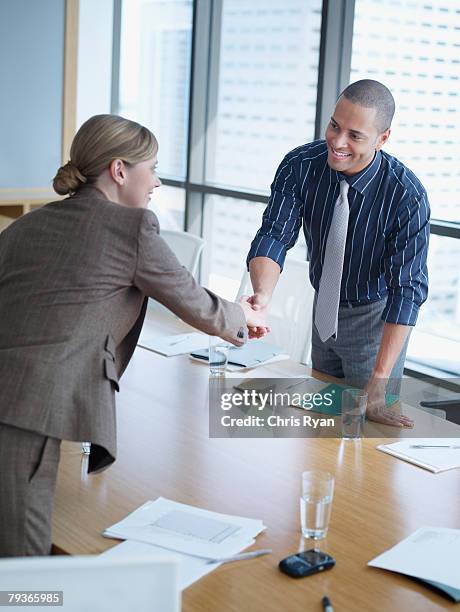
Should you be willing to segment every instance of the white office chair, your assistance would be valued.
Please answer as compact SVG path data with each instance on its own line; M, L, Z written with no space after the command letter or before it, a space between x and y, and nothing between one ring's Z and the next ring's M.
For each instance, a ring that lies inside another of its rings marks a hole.
M291 356L293 360L306 364L310 361L311 353L312 312L314 291L309 279L309 262L292 259L286 259L284 268L273 294L267 323L272 329L267 341L276 345ZM252 295L253 291L248 272L245 270L238 293L238 298L242 295Z
M160 235L175 254L181 264L195 277L197 276L199 261L202 252L205 245L204 239L193 234L181 231L169 230L161 230ZM149 299L148 304L149 309L158 312L166 313L173 316L171 312L153 299Z
M163 230L159 233L185 268L194 276L196 276L198 269L199 259L204 247L205 243L204 239L193 234L186 232L170 230Z
M5 216L1 215L0 216L0 232L7 228L15 219L9 218ZM1 208L0 210L1 212Z

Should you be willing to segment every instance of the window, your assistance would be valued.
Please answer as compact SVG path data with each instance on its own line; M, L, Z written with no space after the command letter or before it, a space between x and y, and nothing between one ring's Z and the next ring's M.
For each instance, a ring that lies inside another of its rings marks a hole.
M452 376L460 376L460 273L458 265L460 258L460 240L433 235L431 237L428 262L430 287L428 300L421 309L417 325L413 331L409 345L407 357L416 363L429 366L447 373Z
M159 142L159 168L161 176L185 177L188 121L189 80L190 68L192 27L192 0L130 0L123 3L122 18L120 61L119 113L143 124L153 131Z
M161 229L165 229L178 231L182 231L184 227L185 195L185 190L165 185L154 190L153 196L150 202L149 207L157 216L159 220Z
M217 196L208 196L205 202L203 236L206 241L203 260L202 277L204 284L220 295L230 300L235 299L246 264L246 257L252 240L260 224L264 208L263 204L242 200Z
M428 192L434 218L460 222L460 150L457 136L460 130L460 9L457 0L445 0L438 2L424 2L385 0L356 0L351 71L350 82L366 77L380 80L390 88L396 100L396 111L391 136L386 149L413 170L423 183Z
M296 146L313 139L315 118L321 19L321 0L285 0L281 2L270 0L223 0L220 34L219 64L216 83L211 83L217 90L211 98L209 111L211 117L208 141L207 178L209 182L250 190L268 191L277 167L286 153ZM212 99L218 100L214 106Z
M356 0L351 73L350 82L366 77L381 80L392 90L396 101L396 110L392 133L387 149L415 172L427 190L432 209L432 218L444 221L460 221L460 150L456 139L460 128L460 59L460 9L456 0L444 0L440 2L424 2L384 0ZM432 234L428 263L430 284L429 297L421 310L418 322L409 343L408 358L417 364L435 368L451 375L460 375L460 277L458 267L460 259L460 240Z
M246 268L246 258L252 241L261 224L262 214L265 208L264 204L239 199L216 196L210 196L205 200L203 237L206 241L202 269L202 279L205 285L220 295L230 300L235 300L243 273ZM301 231L298 242L288 253L288 257L306 260L306 247L305 240Z

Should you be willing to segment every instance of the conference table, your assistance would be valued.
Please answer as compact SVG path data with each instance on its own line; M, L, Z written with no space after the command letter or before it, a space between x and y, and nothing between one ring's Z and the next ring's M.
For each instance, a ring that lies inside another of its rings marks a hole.
M395 441L404 432L379 425L382 437L392 435L393 439L366 438L356 442L333 438L209 438L208 367L184 355L167 358L138 346L121 382L121 391L117 394L118 460L103 473L87 476L87 460L78 443L63 442L56 495L53 532L55 551L62 554L98 554L120 543L103 537L101 532L146 502L160 496L213 511L262 519L266 527L251 549L272 548L273 554L223 565L182 591L182 609L186 612L298 611L321 610L321 597L328 595L336 611L426 611L450 609L453 603L407 577L367 566L367 562L423 526L460 528L460 469L435 474L376 450L378 443ZM293 579L279 572L278 562L287 555L314 547L314 543L301 537L299 512L300 480L302 471L319 469L335 473L336 483L328 537L319 542L320 549L337 559L333 570L300 579ZM421 424L432 429L434 435L460 437L460 427L406 405L402 410ZM307 376L309 369L291 361L281 361L249 372L251 377ZM179 321L151 313L146 324L151 330L175 333L186 328Z

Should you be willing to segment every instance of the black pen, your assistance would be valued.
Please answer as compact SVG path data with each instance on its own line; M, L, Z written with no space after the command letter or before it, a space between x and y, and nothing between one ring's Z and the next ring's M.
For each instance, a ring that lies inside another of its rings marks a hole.
M333 612L333 608L329 599L327 596L324 596L322 600L322 604L324 612Z

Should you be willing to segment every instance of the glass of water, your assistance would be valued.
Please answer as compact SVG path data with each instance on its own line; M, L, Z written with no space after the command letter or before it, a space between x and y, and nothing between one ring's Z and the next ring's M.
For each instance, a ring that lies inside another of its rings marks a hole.
M350 388L346 389L342 392L342 403L341 407L342 415L342 436L344 439L357 440L362 438L366 410L368 398L367 393L359 389Z
M209 341L209 357L210 377L224 377L227 364L230 345L219 337L214 336L210 336Z
M300 506L301 529L303 536L307 538L320 539L324 538L327 534L331 514L334 486L334 476L328 472L320 471L304 471L302 475Z

